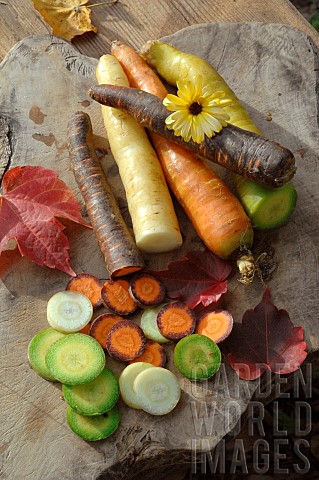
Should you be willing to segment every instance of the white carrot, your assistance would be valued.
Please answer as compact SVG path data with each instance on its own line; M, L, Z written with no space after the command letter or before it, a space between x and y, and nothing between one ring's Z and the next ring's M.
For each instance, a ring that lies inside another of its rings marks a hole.
M144 129L129 115L115 108L102 106L102 113L107 134L113 156L118 166L121 179L125 190L128 207L132 221L136 244L142 250L149 253L158 253L173 250L181 245L182 239L172 201L159 161ZM100 84L109 84L125 86L129 86L128 80L119 62L111 55L103 55L99 60L96 72L97 79Z

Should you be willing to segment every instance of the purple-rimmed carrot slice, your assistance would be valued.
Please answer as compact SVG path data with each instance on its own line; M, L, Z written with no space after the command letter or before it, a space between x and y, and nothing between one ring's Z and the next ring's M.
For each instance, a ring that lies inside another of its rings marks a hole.
M193 312L187 305L182 302L178 301L179 302L173 302L166 305L162 308L158 314L157 319L157 324L160 331L163 336L169 339L174 340L178 340L193 333L195 328L196 322L196 318Z
M145 272L141 272L133 276L130 282L129 290L132 296L141 306L145 306L149 307L159 305L164 300L165 294L165 288L162 282L153 275Z
M121 361L127 362L141 355L144 351L146 347L146 338L141 328L133 322L129 320L122 320L114 325L109 332L106 339L106 347L109 354L113 357Z

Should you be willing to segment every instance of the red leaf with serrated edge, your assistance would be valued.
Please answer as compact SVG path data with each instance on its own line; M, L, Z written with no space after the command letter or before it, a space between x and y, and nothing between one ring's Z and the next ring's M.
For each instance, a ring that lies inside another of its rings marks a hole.
M185 302L191 308L195 308L200 302L206 307L213 302L217 302L223 293L227 291L227 279L232 269L231 263L218 257L207 249L204 251L194 251L187 253L185 257L181 260L173 261L168 264L167 270L153 271L153 274L160 278L166 287L166 292L168 297L176 299L177 298Z
M302 327L294 327L287 311L283 309L279 310L272 302L270 291L267 287L260 303L253 309L247 310L243 316L242 323L236 323L230 336L226 342L226 347L229 352L227 358L231 366L242 379L253 380L261 376L267 369L274 373L283 374L290 373L298 369L305 359L307 355L306 348L306 344L304 340L304 331Z
M69 263L69 243L67 237L62 233L65 227L54 217L65 218L87 227L91 227L82 217L80 211L80 205L74 197L74 193L62 180L58 179L58 174L54 171L38 166L14 167L4 175L2 183L3 195L0 196L0 255L9 240L14 238L17 242L20 253L39 265L43 265L61 270L74 277L75 273Z

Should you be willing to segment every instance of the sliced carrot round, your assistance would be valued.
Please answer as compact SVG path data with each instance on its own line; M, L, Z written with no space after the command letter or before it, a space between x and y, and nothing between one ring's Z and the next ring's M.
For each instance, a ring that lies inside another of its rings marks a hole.
M199 320L196 327L196 333L204 335L208 337L216 343L219 343L228 337L228 336L232 330L233 324L233 318L229 311L223 310L217 310L215 311L209 312L203 315Z
M146 339L146 347L143 353L138 357L128 363L143 362L149 363L156 367L163 367L166 363L166 353L164 347L157 342L149 339Z
M132 297L129 292L129 281L122 279L117 279L115 280L108 280L103 284L101 292L102 300L103 304L108 308L115 313L119 315L127 315L131 314L138 308L138 304Z
M109 332L114 325L120 321L124 320L123 317L116 314L104 313L95 318L90 327L89 334L98 341L103 348L106 349L106 339Z
M106 347L109 354L116 359L123 361L129 361L141 355L144 351L146 347L146 338L141 328L133 322L129 320L122 320L114 325L109 332L106 339Z
M178 340L184 337L193 333L196 324L196 320L195 316L193 312L187 305L182 302L173 302L166 305L162 308L158 314L157 319L157 324L159 329L163 336L172 340Z
M89 333L91 326L91 322L86 325L80 330L79 329L79 333L81 333L89 335Z
M98 278L93 275L85 273L81 273L70 279L66 287L66 290L76 291L83 294L88 298L89 298L94 308L98 307L102 304L101 293L102 282Z
M133 298L140 304L144 306L155 306L160 304L163 300L165 296L165 288L162 282L158 279L152 275L148 273L141 272L133 276L130 282L130 292Z

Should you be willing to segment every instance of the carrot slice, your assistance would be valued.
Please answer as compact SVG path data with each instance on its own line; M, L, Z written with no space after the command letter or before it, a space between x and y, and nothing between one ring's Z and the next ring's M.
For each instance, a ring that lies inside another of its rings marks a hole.
M196 319L194 314L188 306L182 302L173 302L166 305L162 308L158 314L157 319L157 324L159 329L163 336L172 340L178 340L190 334L194 331L196 323Z
M89 298L94 308L98 307L102 304L101 293L102 282L98 278L93 275L85 273L81 273L70 279L66 287L66 290L76 291L83 294L88 298Z
M137 302L143 306L155 306L160 304L164 300L165 294L165 288L162 282L154 276L148 273L143 273L141 272L133 276L130 282L129 290L132 296Z
M137 362L144 362L149 363L156 367L163 367L166 363L166 353L164 347L157 342L149 339L146 339L146 347L143 353L138 357L130 361L129 364Z
M204 335L208 337L216 343L219 343L228 337L228 336L232 330L233 324L233 318L229 311L223 310L214 310L216 311L209 312L203 315L199 320L196 327L196 333Z
M128 315L134 312L138 308L138 304L132 297L129 292L129 281L122 279L117 279L115 280L108 280L103 284L101 292L102 300L103 304L108 308L115 313L119 315Z
M144 351L146 347L146 339L141 328L136 324L128 320L122 320L114 325L109 332L106 339L106 347L109 354L113 357L121 361L129 361L141 355Z
M80 330L79 329L79 333L87 334L88 336L91 326L91 322L86 325Z
M115 314L108 313L104 313L95 318L91 325L89 333L105 350L106 348L106 339L108 334L111 329L115 324L124 319L120 316Z

